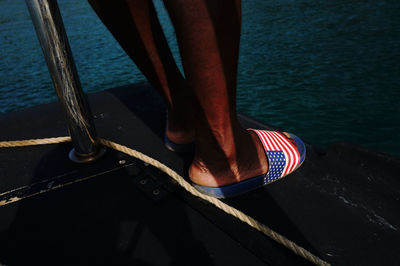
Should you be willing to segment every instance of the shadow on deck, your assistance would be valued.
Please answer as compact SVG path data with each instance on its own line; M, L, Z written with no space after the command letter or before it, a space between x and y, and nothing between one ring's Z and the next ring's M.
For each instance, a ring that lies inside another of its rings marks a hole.
M190 195L171 181L169 177L150 166L116 151L108 150L105 156L95 163L80 165L71 162L67 157L71 143L0 150L0 201L6 202L14 197L23 199L0 207L0 264L12 265L303 265L308 263L287 249L205 202ZM289 177L248 194L224 201L261 222L330 263L341 265L392 265L400 263L400 202L399 159L347 143L333 143L327 151L307 143L307 158L303 166ZM138 150L162 162L184 176L191 158L178 156L163 147L165 114L162 101L145 82L91 94L89 98L99 136ZM58 103L52 103L0 116L0 140L13 140L62 136L68 135ZM241 121L244 127L269 128L268 126L241 115Z

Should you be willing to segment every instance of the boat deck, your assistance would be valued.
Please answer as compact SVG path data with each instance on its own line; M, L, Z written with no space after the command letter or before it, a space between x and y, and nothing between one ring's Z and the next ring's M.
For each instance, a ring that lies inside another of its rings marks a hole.
M67 155L72 147L71 143L47 145L0 149L0 257L0 264L9 265L308 265L309 263L279 244L206 202L191 195L158 170L122 153L108 149L105 155L95 163L77 164L70 161ZM400 178L400 160L396 158L347 143L335 143L326 151L307 142L307 159L300 169L290 176L251 193L224 201L256 219L333 265L394 265L400 263ZM191 156L183 157L167 150L163 144L165 113L161 99L145 82L88 95L99 136L140 151L162 162L184 176ZM66 136L67 132L59 105L51 103L0 116L0 140L15 140ZM264 124L244 116L239 116L244 127L270 128Z

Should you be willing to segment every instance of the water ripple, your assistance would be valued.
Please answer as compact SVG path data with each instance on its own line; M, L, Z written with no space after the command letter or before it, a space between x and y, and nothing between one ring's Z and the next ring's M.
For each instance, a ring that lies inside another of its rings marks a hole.
M400 131L400 63L400 2L394 0L372 1L356 1L334 0L330 1L300 0L243 0L243 21L238 82L238 107L240 111L297 134L307 140L325 146L332 141L347 140L400 156L400 143L397 139ZM0 6L0 114L54 100L55 93L23 0L2 0ZM92 11L86 1L72 0L60 0L59 3L84 91L91 92L143 80L143 76L125 54ZM156 0L155 4L175 58L180 59L173 29L160 0Z

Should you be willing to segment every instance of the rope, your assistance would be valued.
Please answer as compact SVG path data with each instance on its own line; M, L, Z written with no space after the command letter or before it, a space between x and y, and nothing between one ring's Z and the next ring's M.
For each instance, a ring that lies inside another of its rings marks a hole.
M0 144L0 148L9 147L16 147L29 146L36 145L53 144L72 141L70 140L72 139L68 136L69 137L57 137L53 138L33 139L28 140L8 141L1 141Z
M140 152L120 144L104 139L99 139L99 142L103 145L134 157L157 168L171 177L181 186L187 191L193 195L207 201L223 211L231 215L267 236L305 259L317 265L325 266L330 264L285 237L274 231L267 226L261 223L237 209L228 205L216 198L203 194L198 191L179 174L164 164ZM17 141L4 141L0 142L0 147L17 147L35 145L52 144L71 141L70 137L59 137L57 138L34 139Z

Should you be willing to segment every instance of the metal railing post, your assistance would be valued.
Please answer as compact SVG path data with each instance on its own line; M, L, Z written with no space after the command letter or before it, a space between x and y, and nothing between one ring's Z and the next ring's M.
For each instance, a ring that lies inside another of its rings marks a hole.
M26 0L27 5L50 73L53 83L66 118L67 126L74 146L69 155L70 159L76 162L86 162L95 160L104 153L105 148L100 146L98 142L92 116L88 105L82 91L78 74L76 69L58 5L56 0Z

